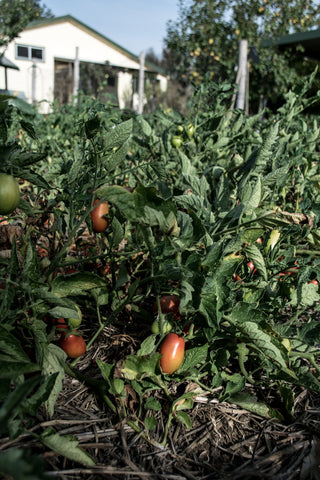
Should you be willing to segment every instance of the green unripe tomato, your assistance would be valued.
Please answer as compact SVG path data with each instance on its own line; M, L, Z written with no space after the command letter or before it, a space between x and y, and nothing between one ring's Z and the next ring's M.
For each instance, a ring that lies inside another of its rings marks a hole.
M189 138L192 138L194 134L194 127L190 122L190 125L189 123L187 127L186 131L187 129L187 134Z
M159 334L160 332L160 324L158 320L156 320L152 323L151 330L153 334ZM170 332L172 329L172 325L170 321L164 320L163 325L163 333L166 334Z
M4 173L0 173L0 214L8 214L12 212L16 209L19 204L20 200L20 196L19 185L16 179L12 176Z
M75 307L78 313L78 318L69 318L67 319L68 323L69 326L73 328L78 328L82 322L82 313L77 304Z
M181 137L177 135L176 135L172 137L171 142L174 147L178 148L182 145L183 141L182 137Z
M180 134L183 133L184 129L182 125L178 125L177 129Z

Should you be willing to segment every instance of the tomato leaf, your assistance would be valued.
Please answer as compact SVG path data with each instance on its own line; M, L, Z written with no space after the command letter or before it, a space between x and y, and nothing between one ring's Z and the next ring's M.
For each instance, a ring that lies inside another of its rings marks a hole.
M182 372L188 371L190 370L198 365L203 364L206 360L209 346L208 344L204 344L204 345L190 349L186 349L184 359L182 364L177 372L178 374Z
M253 262L254 266L260 274L261 274L265 281L267 281L267 271L263 255L259 249L256 245L249 245L244 249L247 254L250 260Z
M99 187L95 192L96 197L109 202L115 205L126 218L131 221L136 221L137 218L136 213L134 197L132 193L123 187L117 185L111 186L108 185Z
M149 396L146 400L145 404L145 408L150 410L161 411L162 409L161 403L158 400L151 396Z
M83 272L67 276L57 276L51 283L51 287L52 291L56 296L61 297L65 297L71 295L82 295L86 291L94 288L101 287L105 286L105 281L99 276L89 272Z
M14 448L10 448L7 450L0 452L0 473L6 476L4 478L13 478L16 480L48 480L48 476L45 470L44 460L39 455L31 454L29 449Z
M149 336L141 343L140 348L137 353L137 355L142 356L148 355L152 353L154 350L156 342L157 336L156 334L153 334Z
M58 454L63 456L71 460L79 463L86 466L94 466L95 464L94 460L83 449L79 447L79 443L74 437L68 436L63 436L57 433L56 434L52 428L48 428L41 434L40 439L44 445L52 450Z
M266 404L262 402L257 401L255 397L247 393L239 392L228 399L228 403L233 403L243 408L248 411L258 415L265 418L275 418L279 420L283 420L282 414L278 411L270 407Z
M182 411L177 411L176 413L176 417L182 424L186 426L186 428L192 428L192 423L190 417L186 412Z
M156 370L158 366L161 355L159 353L155 353L155 354L147 356L128 356L126 360L124 368L122 370L124 377L130 380L136 379L137 380L141 380L146 377L152 377L156 375Z
M65 376L64 365L67 357L63 350L59 346L52 344L48 344L43 350L43 359L42 366L43 370L43 375L50 376L56 373L57 374L54 385L46 402L45 401L45 406L50 416L52 416L54 412L54 407L57 399L62 389L62 382Z
M116 126L112 127L110 131L105 135L103 140L105 149L110 150L116 147L121 147L131 135L133 126L133 120L129 119Z

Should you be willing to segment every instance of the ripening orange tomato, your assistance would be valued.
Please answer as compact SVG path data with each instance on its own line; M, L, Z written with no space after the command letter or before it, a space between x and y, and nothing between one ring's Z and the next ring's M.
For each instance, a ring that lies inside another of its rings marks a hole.
M94 207L90 213L93 226L93 231L96 233L100 233L106 230L108 223L107 218L106 220L105 215L107 215L109 211L109 207L107 202L105 201L101 201L101 203L99 199L96 199L93 204Z
M163 341L160 347L159 351L162 355L160 361L160 365L163 373L167 374L171 374L175 372L180 367L182 363L184 358L185 348L185 342L183 338L174 333L169 333Z
M167 314L172 313L173 317L173 318L178 319L177 320L181 318L180 312L179 311L180 299L175 295L164 295L159 298L160 302L161 311L163 314ZM153 306L153 310L155 313L159 310L158 309L156 301Z

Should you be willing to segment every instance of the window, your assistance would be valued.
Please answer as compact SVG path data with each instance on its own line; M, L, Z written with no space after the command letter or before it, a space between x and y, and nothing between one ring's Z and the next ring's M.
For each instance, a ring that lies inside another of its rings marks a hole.
M35 47L23 45L16 45L16 59L22 59L34 61L44 61L44 48L40 47Z

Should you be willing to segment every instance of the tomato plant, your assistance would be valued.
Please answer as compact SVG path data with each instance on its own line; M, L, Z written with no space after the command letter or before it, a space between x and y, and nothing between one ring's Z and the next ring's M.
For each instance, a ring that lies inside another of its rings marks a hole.
M77 358L83 355L86 351L86 343L81 335L72 334L68 334L62 333L59 341L59 345L70 358Z
M14 211L18 207L20 200L20 196L19 185L16 179L12 176L4 173L0 173L0 214L8 214Z
M182 363L184 358L185 348L185 342L183 338L174 333L169 333L163 341L160 346L159 352L163 355L160 360L160 365L163 373L167 374L171 374L175 372L180 367Z
M100 233L106 230L108 223L107 218L106 220L105 215L107 215L109 211L109 206L107 202L105 201L101 201L98 199L96 199L93 205L94 207L90 213L93 226L93 231L96 233Z

